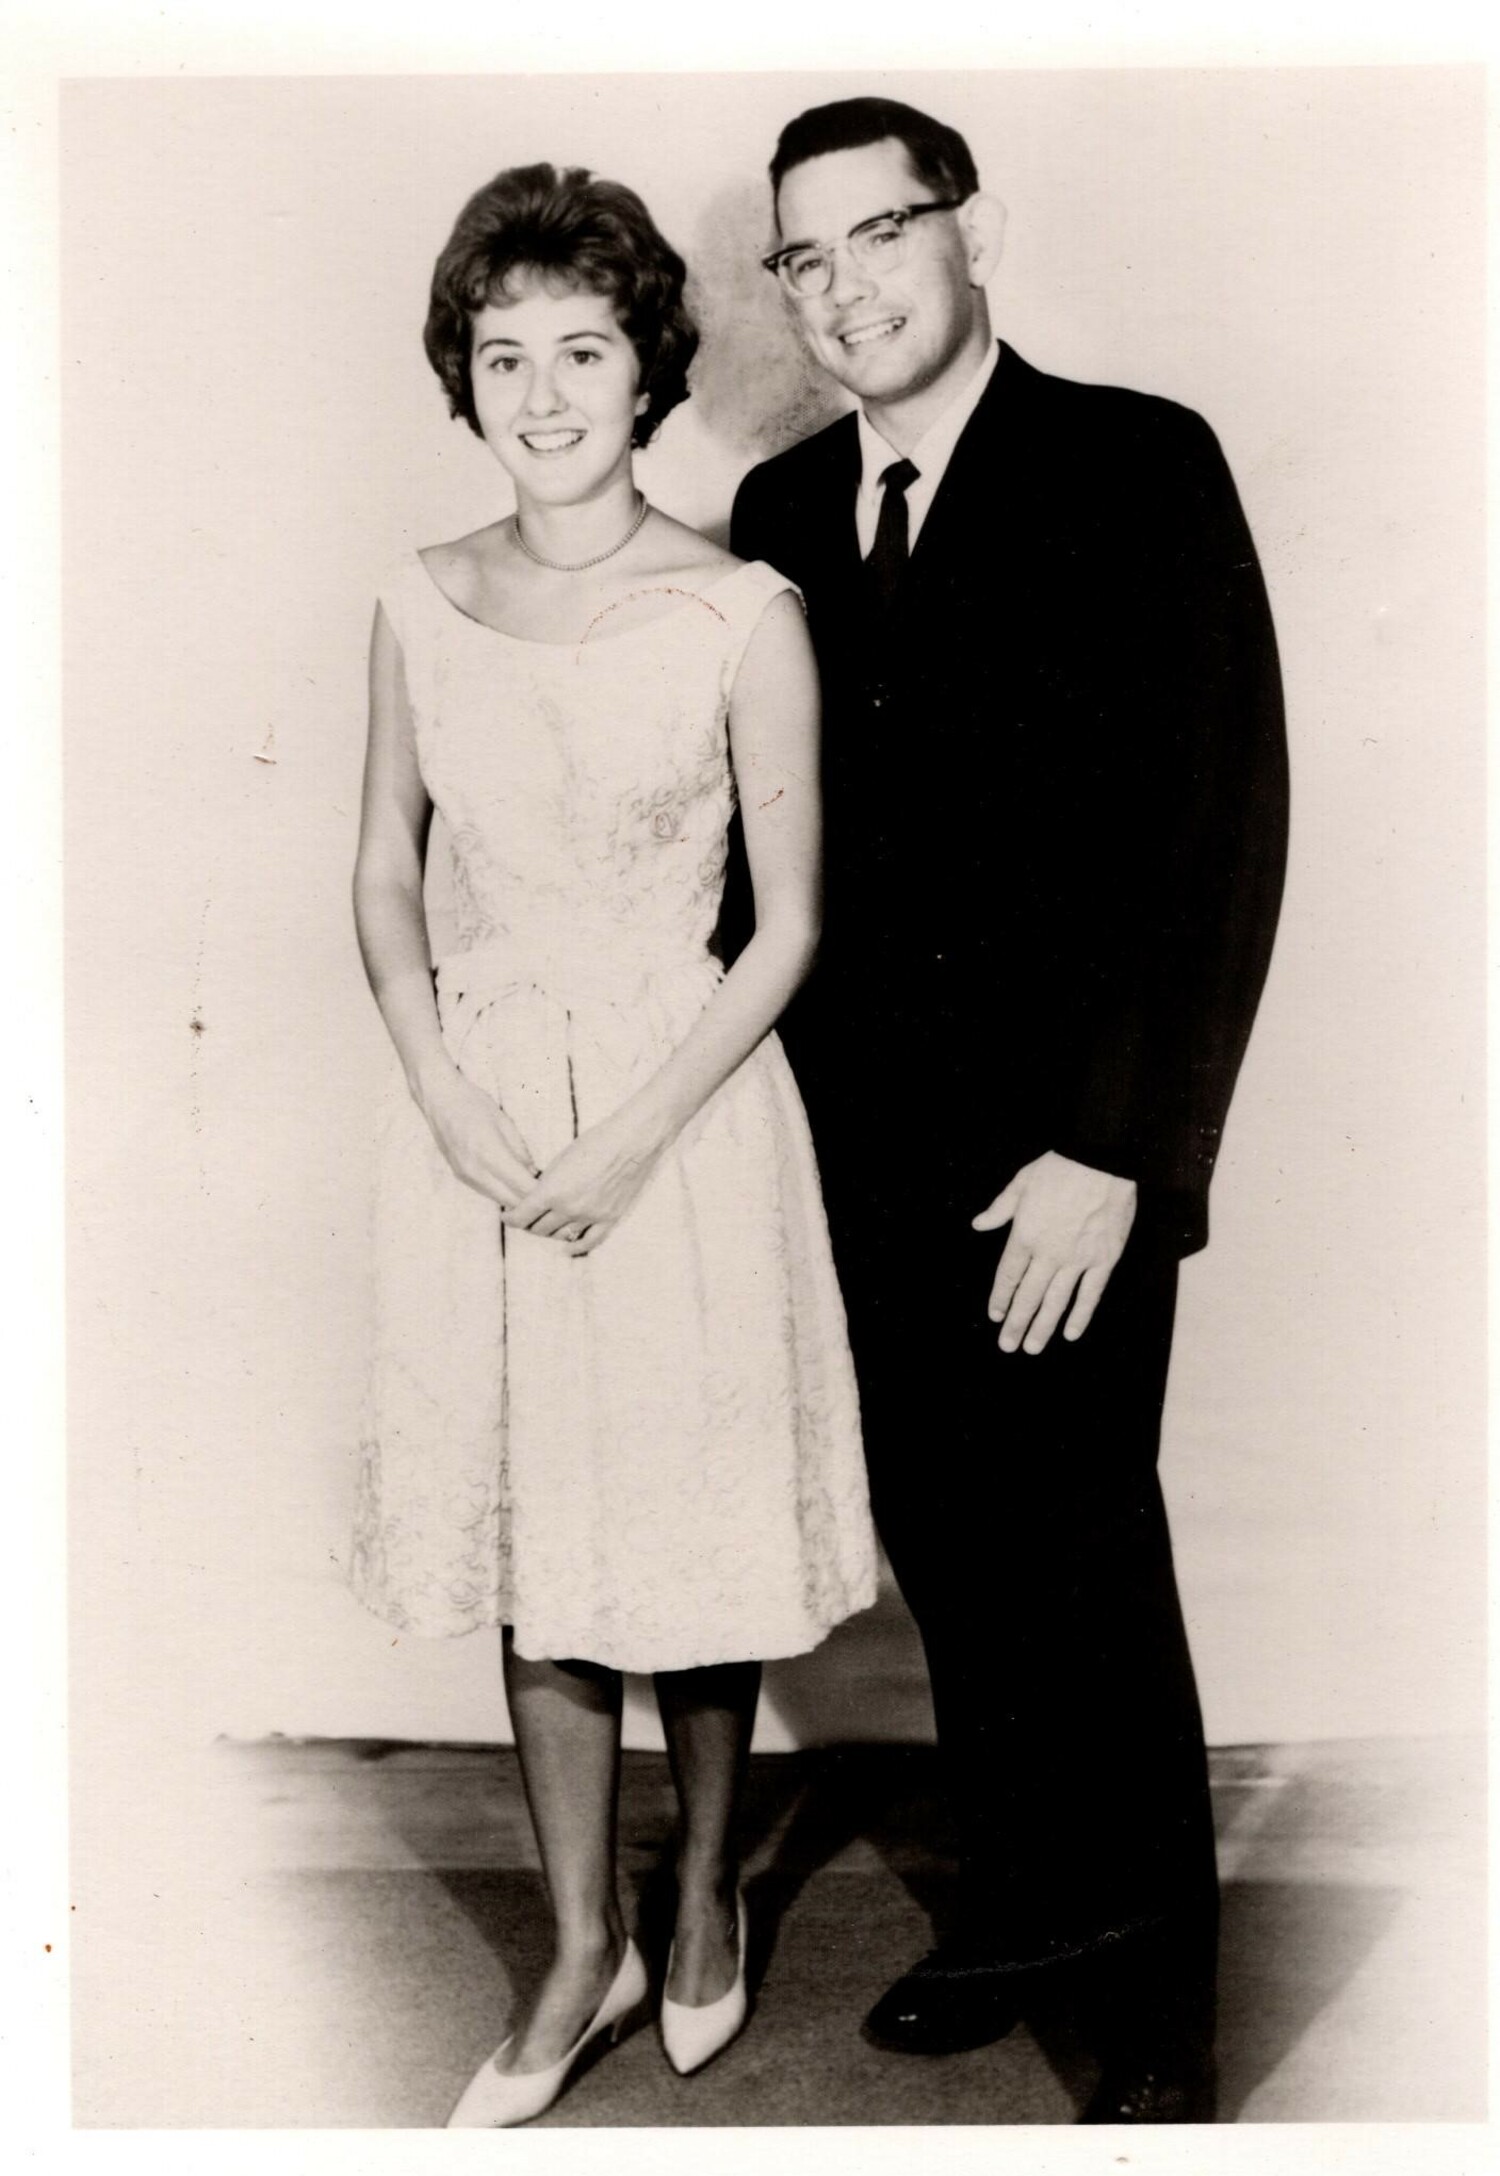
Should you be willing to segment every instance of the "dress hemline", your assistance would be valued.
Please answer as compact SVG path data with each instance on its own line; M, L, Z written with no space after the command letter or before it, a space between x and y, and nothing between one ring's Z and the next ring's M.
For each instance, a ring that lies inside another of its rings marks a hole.
M617 1653L585 1652L578 1648L532 1651L518 1644L515 1651L526 1661L584 1661L632 1675L710 1667L736 1662L788 1660L817 1650L838 1627L875 1605L879 1587L872 1585L867 1598L853 1601L819 1628L806 1621L798 1631L773 1634L752 1653L714 1649L651 1659L622 1659ZM348 1592L371 1615L414 1637L429 1639L460 1639L480 1632L501 1630L510 1622L498 1609L461 1624L434 1624L417 1619L400 1607L366 1595L351 1585Z

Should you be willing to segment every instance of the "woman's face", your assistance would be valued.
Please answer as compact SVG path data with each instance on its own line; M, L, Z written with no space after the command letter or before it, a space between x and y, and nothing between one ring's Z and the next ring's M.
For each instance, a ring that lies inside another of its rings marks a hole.
M597 496L630 468L632 426L648 401L639 388L639 360L609 297L586 289L549 287L538 277L529 277L512 300L488 303L473 319L471 365L474 406L484 440L524 494L547 503L568 504Z

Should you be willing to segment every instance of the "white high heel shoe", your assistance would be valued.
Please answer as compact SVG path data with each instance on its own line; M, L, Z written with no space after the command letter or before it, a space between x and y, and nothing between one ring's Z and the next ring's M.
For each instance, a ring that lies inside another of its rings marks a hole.
M500 2072L493 2066L515 2035L508 2036L470 2081L450 2115L446 2127L511 2127L534 2119L558 2098L583 2052L605 2032L613 2045L628 2031L649 1990L647 1972L634 1942L628 1938L621 1964L596 2013L573 2048L560 2060L542 2071L519 2073Z
M748 2009L746 1978L747 1918L744 1894L737 1894L737 1968L735 1982L724 1995L705 2005L682 2005L663 1997L660 2014L660 2030L665 2053L679 2074L686 2075L700 2068L734 2038L745 2022ZM668 1975L673 1961L669 1954Z

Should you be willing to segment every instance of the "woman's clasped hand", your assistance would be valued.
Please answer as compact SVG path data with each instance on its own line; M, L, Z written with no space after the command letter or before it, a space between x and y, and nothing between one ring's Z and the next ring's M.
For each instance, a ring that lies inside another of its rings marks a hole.
M665 1142L650 1142L641 1126L619 1110L573 1140L545 1170L519 1202L505 1210L502 1219L507 1226L528 1230L539 1236L561 1238L575 1257L591 1253L626 1214L646 1183Z
M456 1066L447 1065L436 1083L424 1087L420 1100L422 1111L450 1168L460 1180L509 1210L527 1195L540 1175L540 1167L519 1131L495 1100L466 1078Z
M544 1170L503 1108L454 1067L423 1098L423 1110L450 1167L459 1179L498 1204L505 1225L563 1241L575 1256L591 1253L618 1223L641 1192L667 1142L665 1137L622 1108L576 1137Z

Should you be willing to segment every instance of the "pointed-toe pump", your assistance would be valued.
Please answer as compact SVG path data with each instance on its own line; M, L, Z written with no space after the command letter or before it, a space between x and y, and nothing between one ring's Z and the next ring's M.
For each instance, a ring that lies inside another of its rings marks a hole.
M646 1969L634 1942L628 1938L622 1962L596 2013L573 2048L556 2063L539 2072L505 2073L494 2066L514 2036L505 2039L470 2081L448 2119L447 2127L513 2127L542 2114L559 2096L590 2045L607 2034L610 2045L619 2042L638 2020L649 1989Z
M744 2024L748 2009L746 1978L747 1918L743 1892L737 1896L737 1965L735 1981L724 1995L705 2005L683 2005L663 1997L660 2014L661 2037L667 2057L679 2074L686 2075L702 2067L737 2035ZM668 1972L670 1977L672 1959L669 1955Z

